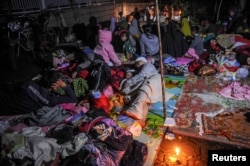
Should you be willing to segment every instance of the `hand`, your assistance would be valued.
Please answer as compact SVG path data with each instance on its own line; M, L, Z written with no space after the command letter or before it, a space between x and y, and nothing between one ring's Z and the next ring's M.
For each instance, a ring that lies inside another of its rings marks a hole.
M54 83L53 83L51 87L54 91L55 90L60 87L62 87L62 88L66 86L66 83L60 79L58 80Z

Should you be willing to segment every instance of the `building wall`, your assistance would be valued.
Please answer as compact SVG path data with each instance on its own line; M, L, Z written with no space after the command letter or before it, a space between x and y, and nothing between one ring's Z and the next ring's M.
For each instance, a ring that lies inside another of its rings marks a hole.
M69 0L40 0L36 1L32 0L4 0L3 8L5 12L11 11L13 15L20 15L27 14L32 15L36 17L41 11L41 10L48 9L53 13L56 11L60 11L62 17L60 17L62 21L66 27L71 27L77 23L83 23L88 24L88 19L92 16L97 17L98 22L108 21L112 15L113 17L114 11L118 12L122 11L124 16L126 16L133 12L136 6L140 11L145 9L148 6L154 3L154 1L150 2L150 1L145 2L140 0L140 3L136 2L124 2L124 0L75 0L73 4L69 4ZM51 27L60 27L60 19L55 17L52 13L48 26ZM2 2L1 5L2 7Z
M129 2L131 3L126 2L122 2L124 3L121 3L117 5L116 6L116 10L119 11L123 11L124 16L128 15L132 12L133 12L135 7L137 7L139 11L141 11L145 10L146 7L154 4L154 2L140 3L135 3Z
M72 27L74 24L79 23L83 23L88 24L88 20L90 16L94 16L97 17L98 22L101 22L109 20L113 15L114 11L118 12L122 11L124 16L128 15L129 14L134 11L135 6L136 7L140 10L144 10L147 6L151 5L153 3L120 3L116 4L114 3L110 3L108 4L96 4L93 6L89 6L62 11L62 16L63 14L64 21L67 27ZM60 25L55 17L52 16L50 22L48 26L54 27L55 26Z
M62 17L67 27L72 27L74 24L79 23L83 23L88 24L88 21L89 17L93 16L97 17L98 22L106 21L107 20L113 15L114 8L114 3L109 3L111 4L107 4L92 6L83 7L79 8L75 8L67 10L62 11ZM56 17L52 16L50 20L49 26L53 27L58 25L58 20Z

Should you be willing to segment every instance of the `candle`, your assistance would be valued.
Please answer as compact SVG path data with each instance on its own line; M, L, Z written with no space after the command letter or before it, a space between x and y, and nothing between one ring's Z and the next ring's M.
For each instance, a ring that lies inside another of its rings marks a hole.
M171 155L168 157L168 161L169 165L180 165L181 163L178 158L180 154L180 149L178 148L173 149L175 150L175 154Z
M177 159L177 156L173 155L171 157L170 155L168 159L170 163L176 163Z

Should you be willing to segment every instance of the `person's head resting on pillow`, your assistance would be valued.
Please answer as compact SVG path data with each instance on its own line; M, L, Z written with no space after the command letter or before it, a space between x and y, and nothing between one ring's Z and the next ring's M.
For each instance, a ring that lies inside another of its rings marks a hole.
M138 57L135 61L135 68L139 70L143 68L143 66L147 63L147 59L144 57Z

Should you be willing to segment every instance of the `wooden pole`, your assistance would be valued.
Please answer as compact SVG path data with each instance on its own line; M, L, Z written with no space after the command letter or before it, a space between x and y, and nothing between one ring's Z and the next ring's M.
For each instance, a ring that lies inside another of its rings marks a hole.
M219 4L217 13L216 22L219 20L220 11L222 4L223 0L220 0L220 4Z
M164 118L165 120L167 116L166 115L166 109L165 94L165 84L164 80L163 67L163 63L162 48L161 36L160 25L159 13L159 9L158 0L155 0L156 8L157 24L158 33L159 39L159 50L160 58L159 56L160 66L161 81L162 83L162 96L163 108L163 112Z
M217 9L218 1L219 0L216 0L214 7L214 11L212 12L214 12L213 19L215 19ZM216 21L217 21L217 20L216 19Z

